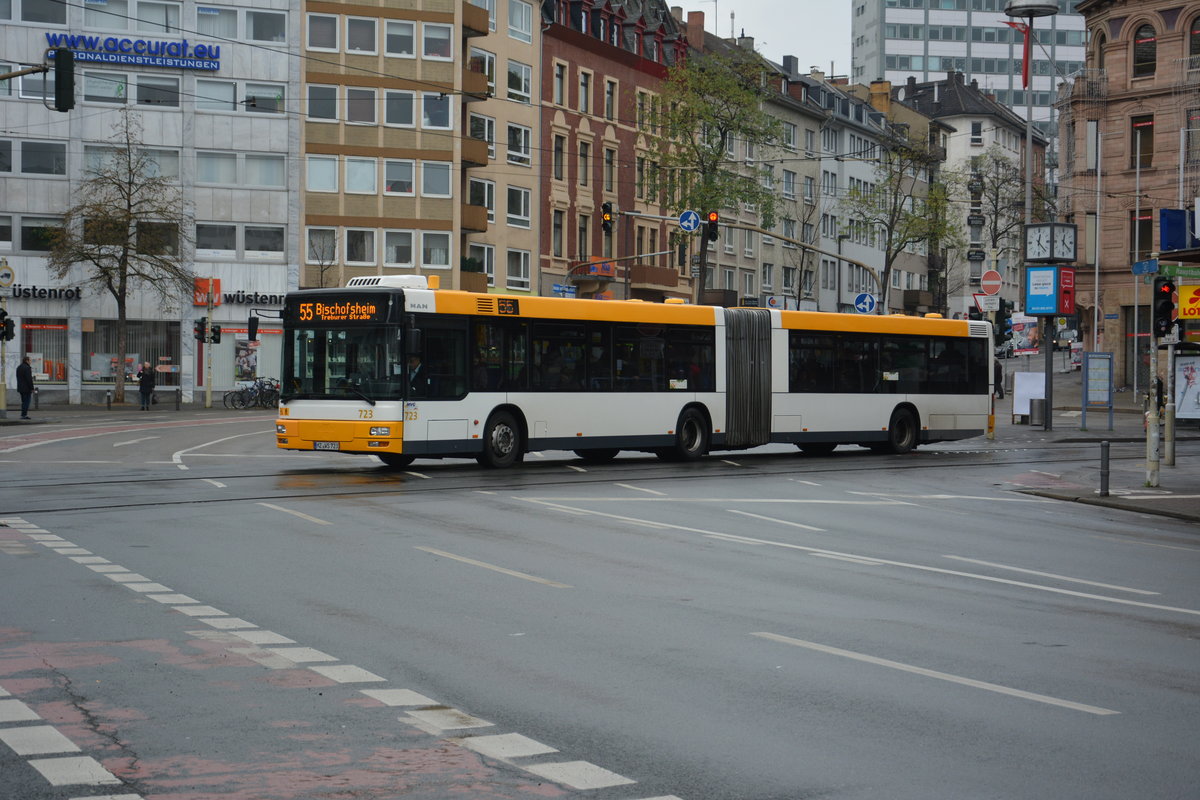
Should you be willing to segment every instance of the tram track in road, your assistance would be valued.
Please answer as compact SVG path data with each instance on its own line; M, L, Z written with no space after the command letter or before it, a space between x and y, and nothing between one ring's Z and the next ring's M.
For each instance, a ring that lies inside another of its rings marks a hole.
M816 457L785 453L721 452L691 464L663 462L653 458L621 458L609 464L580 467L571 459L531 460L505 471L486 470L464 462L418 463L411 470L393 471L382 466L358 468L317 467L268 473L244 470L195 470L187 473L92 475L75 480L61 473L45 478L34 476L2 482L0 487L10 493L19 492L21 498L4 503L3 511L10 514L93 511L110 495L123 508L198 506L234 502L364 496L419 492L422 497L432 492L495 491L611 483L615 480L662 481L694 478L744 477L749 473L784 476L849 474L896 469L1019 467L1025 469L1052 464L1067 467L1098 463L1098 456L1076 444L1051 447L938 451L932 445L905 456L887 456L849 451ZM1110 458L1115 462L1143 459L1145 453L1135 444L1114 447ZM37 502L44 489L59 497L79 497L77 504L64 500ZM203 483L204 493L186 489Z

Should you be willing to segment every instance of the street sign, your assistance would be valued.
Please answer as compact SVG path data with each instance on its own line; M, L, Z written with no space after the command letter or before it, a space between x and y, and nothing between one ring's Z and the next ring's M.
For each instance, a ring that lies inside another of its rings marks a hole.
M968 250L966 256L969 261L982 261L986 259L986 253L982 250Z
M1000 292L1002 285L1002 276L997 270L987 270L982 274L981 281L981 288L986 295L995 295Z
M691 278L699 278L699 267L694 265L691 269Z
M980 294L973 295L977 309L981 312L990 312L999 310L1000 297L994 295Z
M876 299L871 293L859 293L854 300L854 307L860 313L869 314L874 312L876 308Z
M699 229L701 222L700 216L696 211L688 210L681 213L678 219L679 227L686 232L693 232Z
M15 270L6 263L0 266L0 287L7 287L12 285L15 279Z
M1159 274L1167 276L1179 278L1200 279L1200 267L1193 266L1173 265L1168 264L1159 266Z
M1132 266L1132 273L1136 275L1153 274L1159 272L1159 264L1158 259L1150 259L1136 262Z

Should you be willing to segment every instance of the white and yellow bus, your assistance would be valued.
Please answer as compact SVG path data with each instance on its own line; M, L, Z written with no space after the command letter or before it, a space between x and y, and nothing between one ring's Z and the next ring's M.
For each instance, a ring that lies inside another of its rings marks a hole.
M489 467L508 467L533 450L570 450L589 462L607 461L623 450L653 452L666 459L692 460L712 450L745 449L768 443L791 443L808 453L828 453L842 443L902 454L923 443L982 435L989 419L993 353L990 324L972 321L481 294L437 289L420 276L354 278L347 287L290 292L285 300L282 393L276 428L279 449L374 454L389 466L405 466L418 457L473 457Z

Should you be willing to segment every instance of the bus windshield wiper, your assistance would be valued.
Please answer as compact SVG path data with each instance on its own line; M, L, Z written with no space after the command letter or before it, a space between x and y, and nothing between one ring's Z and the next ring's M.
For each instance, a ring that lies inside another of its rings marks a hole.
M367 402L372 406L376 405L376 401L355 387L353 386L347 386L345 391L352 393Z

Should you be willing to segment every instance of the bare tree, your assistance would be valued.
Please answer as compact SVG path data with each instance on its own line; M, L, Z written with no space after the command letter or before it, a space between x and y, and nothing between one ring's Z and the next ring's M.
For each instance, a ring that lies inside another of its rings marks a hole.
M142 146L140 118L127 107L113 127L112 145L100 162L89 167L75 193L76 203L65 211L63 227L54 235L48 259L48 271L61 280L77 265L84 269L83 282L112 295L117 307L117 364L114 400L124 402L124 367L127 350L127 305L130 292L137 288L154 292L164 307L171 307L194 290L194 276L181 254L190 249L192 224L185 210L181 188L174 179L162 175L153 154Z
M326 231L311 231L308 241L308 260L316 264L316 275L317 279L316 288L327 288L327 283L331 278L336 282L337 278L338 262L337 257L339 240L337 231L333 230ZM317 233L326 235L312 235Z
M948 199L946 187L929 179L939 160L928 143L919 137L897 135L891 142L885 143L876 171L875 183L864 189L853 188L839 205L855 224L864 224L879 236L884 258L878 313L888 314L892 270L897 258L905 251L919 245L932 250L953 236L952 224L948 218Z

